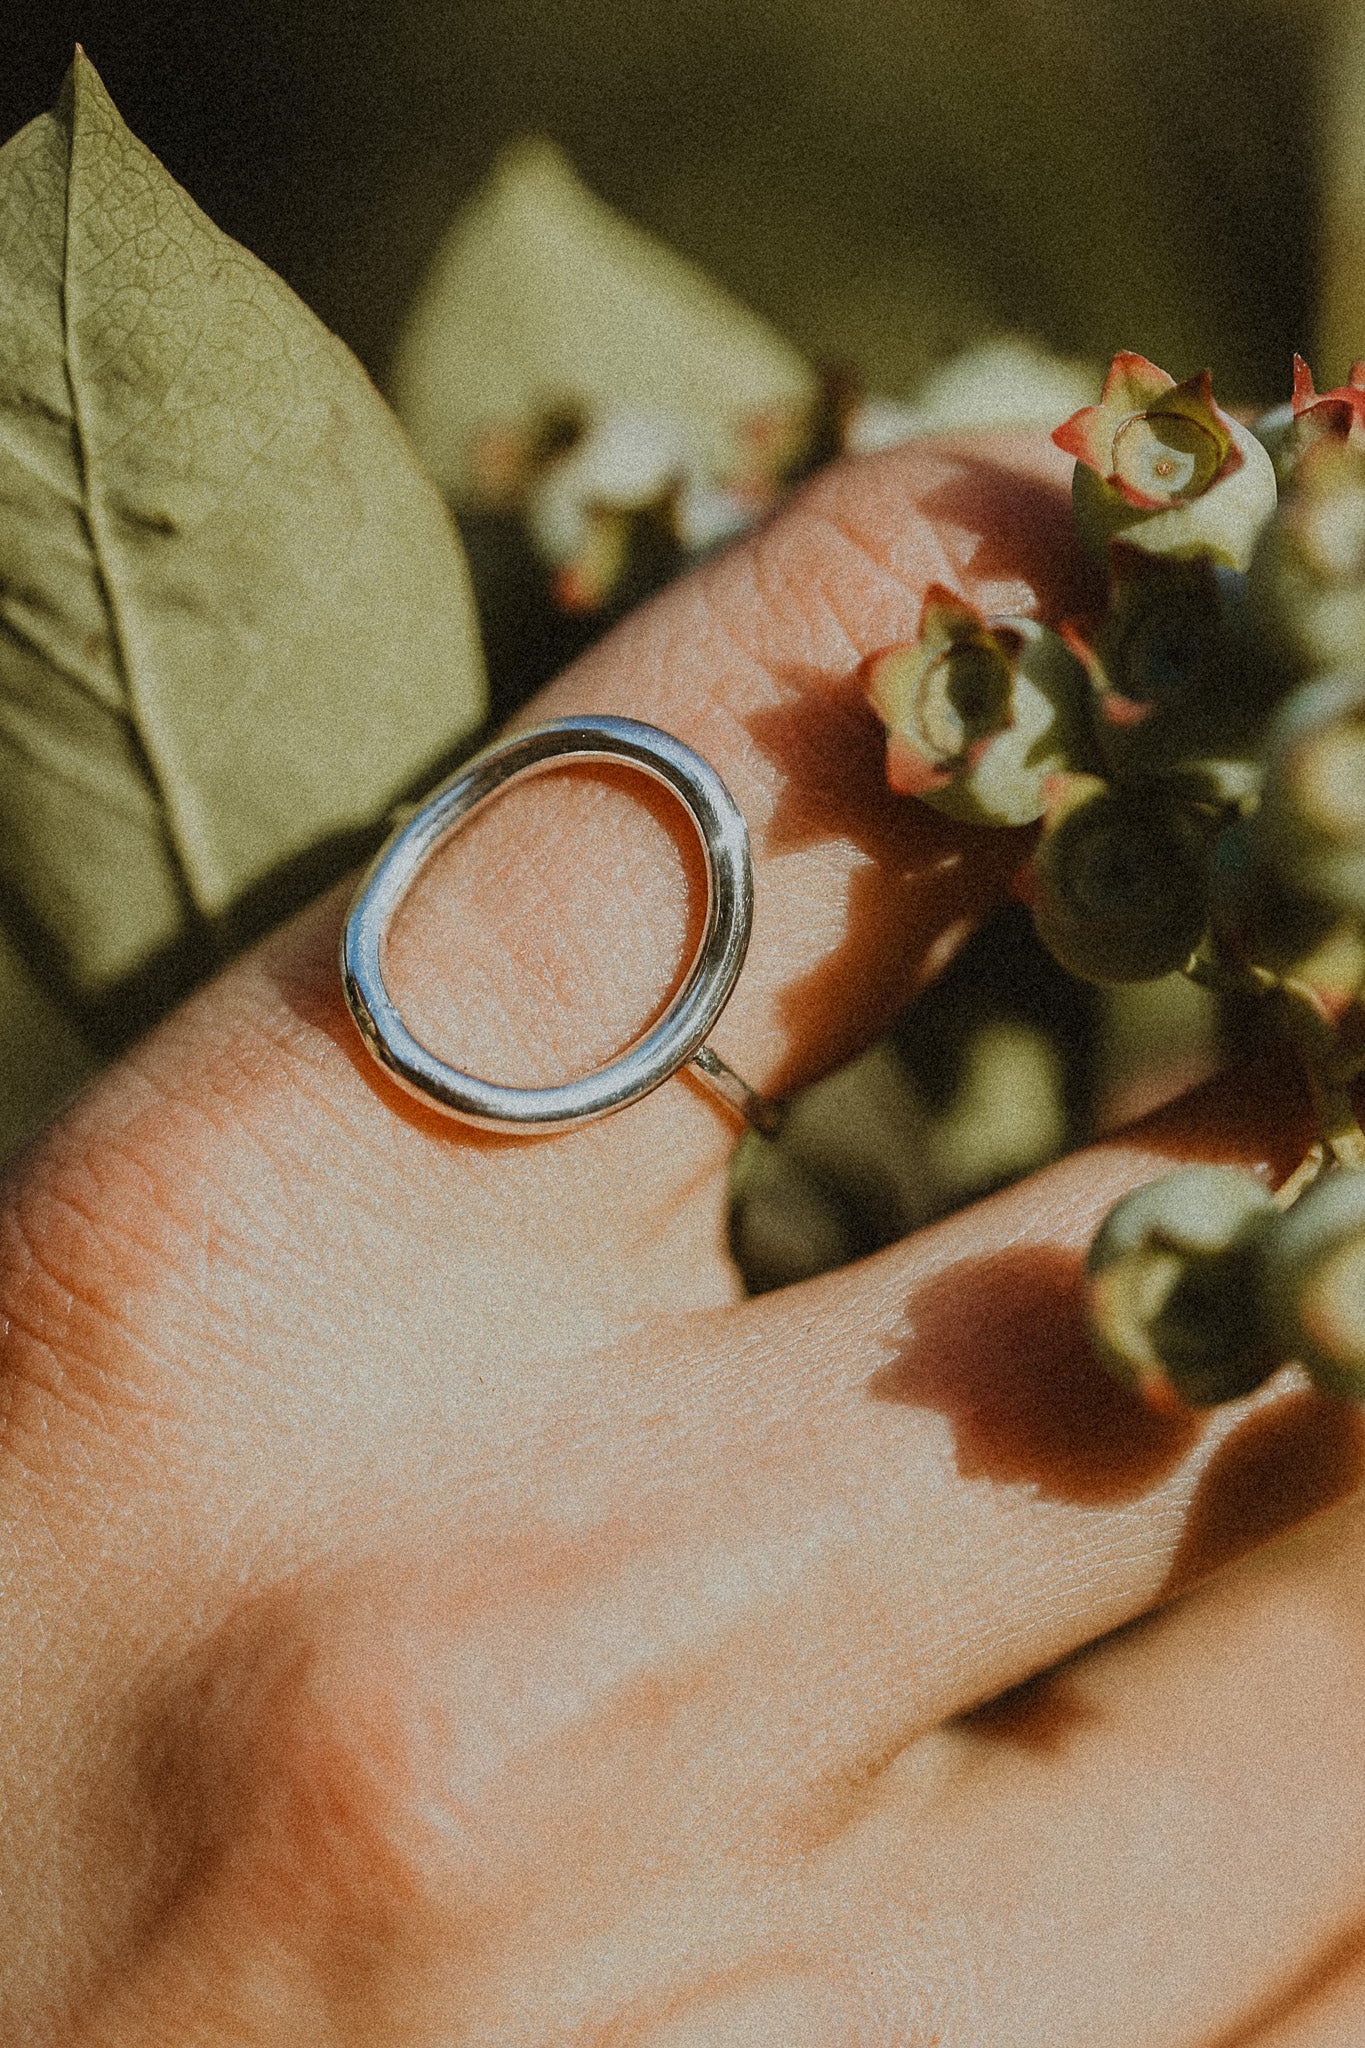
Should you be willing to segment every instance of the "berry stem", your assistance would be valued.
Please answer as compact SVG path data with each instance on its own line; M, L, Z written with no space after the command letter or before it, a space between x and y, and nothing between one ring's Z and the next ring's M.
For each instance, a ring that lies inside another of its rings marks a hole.
M1326 1163L1327 1147L1319 1140L1309 1150L1303 1159L1274 1192L1272 1198L1277 1208L1283 1211L1288 1209L1319 1177Z
M1320 1140L1337 1165L1358 1170L1365 1169L1365 1136L1354 1105L1351 1084L1355 1063L1344 1055L1338 1026L1311 985L1227 958L1223 953L1200 952L1194 955L1183 970L1187 978L1219 997L1271 1003L1283 1030L1299 1052L1313 1103L1314 1117ZM1296 1182L1313 1157L1312 1151L1290 1179Z
M1318 1130L1338 1166L1365 1170L1365 1135L1355 1109L1349 1079L1342 1074L1341 1047L1338 1032L1315 992L1305 984L1285 978L1274 989L1288 1031L1300 1051L1312 1096Z

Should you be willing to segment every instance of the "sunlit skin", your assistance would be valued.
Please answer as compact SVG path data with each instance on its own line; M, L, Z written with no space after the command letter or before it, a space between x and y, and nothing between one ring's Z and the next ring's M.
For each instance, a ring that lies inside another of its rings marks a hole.
M486 1138L422 1112L366 1064L336 983L341 894L321 903L209 987L112 1071L17 1168L0 1217L5 1519L0 1861L0 2038L11 2048L1248 2048L1321 2048L1365 2037L1365 1520L1353 1500L1365 1451L1356 1409L1314 1397L1290 1374L1208 1423L1147 1413L1096 1368L1079 1326L1077 1264L1098 1219L1123 1190L1188 1158L1287 1171L1304 1146L1303 1107L1277 1059L858 1266L746 1303L724 1249L728 1115L683 1078L609 1122L543 1141ZM611 710L655 721L699 748L727 778L754 831L759 909L750 960L714 1046L757 1086L790 1088L869 1042L1005 887L1028 839L961 827L883 786L880 729L861 696L860 659L916 633L925 587L943 582L988 612L1063 617L1092 599L1070 539L1069 460L1040 437L922 446L827 471L777 521L632 617L525 715ZM395 965L417 1028L477 1072L534 1083L597 1064L665 1001L697 927L698 875L685 824L632 777L579 770L514 790L430 870L396 934Z

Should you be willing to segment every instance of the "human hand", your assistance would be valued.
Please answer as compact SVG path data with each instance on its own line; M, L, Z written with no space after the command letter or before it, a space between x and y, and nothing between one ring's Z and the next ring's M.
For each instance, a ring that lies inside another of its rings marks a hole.
M1284 1167L1297 1157L1299 1106L1266 1074L1226 1085L862 1264L778 1294L740 1301L724 1242L727 1115L682 1076L621 1116L551 1140L495 1139L429 1115L377 1075L344 1013L334 960L343 901L331 897L220 978L107 1075L17 1172L0 1223L6 1519L2 2038L72 2048L362 2048L924 2048L1316 2046L1351 2034L1351 1923L1365 1890L1365 1757L1353 1700L1365 1655L1361 1518L1351 1506L1115 1637L1110 1632L1356 1485L1363 1443L1357 1417L1287 1378L1204 1424L1147 1414L1093 1365L1078 1318L1079 1252L1117 1193L1186 1155ZM1020 841L962 829L883 789L879 737L852 680L860 655L913 631L926 583L955 582L988 610L1060 612L1077 599L1062 457L1021 439L920 447L827 472L780 520L634 616L533 707L642 716L685 738L720 769L752 825L759 905L749 963L712 1042L757 1087L794 1086L873 1037L1006 884ZM700 892L688 827L640 778L592 769L519 785L432 864L401 917L392 952L408 1015L434 1045L490 1078L543 1083L600 1063L658 1010L690 948Z

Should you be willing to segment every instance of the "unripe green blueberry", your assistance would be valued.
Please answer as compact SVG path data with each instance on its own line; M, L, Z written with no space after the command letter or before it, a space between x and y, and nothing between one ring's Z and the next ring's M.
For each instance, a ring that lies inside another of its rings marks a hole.
M1256 744L1278 684L1252 631L1242 574L1217 567L1206 557L1189 560L1149 555L1127 543L1114 544L1108 606L1097 627L1087 637L1073 625L1066 630L1093 684L1096 741L1109 770L1119 776L1177 775L1190 796L1219 806L1253 799L1261 781Z
M1265 742L1266 770L1261 803L1253 828L1257 850L1291 889L1353 917L1365 916L1365 670L1306 683L1287 700L1268 729Z
M1300 1361L1323 1391L1354 1399L1365 1399L1365 1173L1337 1168L1324 1175L1277 1220L1267 1239L1265 1271L1270 1309L1286 1356Z
M1218 572L1207 558L1191 561L1149 556L1128 544L1117 544L1112 552L1109 606L1096 641L1106 687L1131 704L1154 710L1175 710L1224 690L1228 677L1228 631L1224 610L1239 581L1234 572Z
M1210 834L1205 821L1152 783L1115 790L1102 785L1050 820L1033 861L1032 911L1040 937L1061 964L1078 977L1102 984L1150 980L1183 966L1200 943L1207 925Z
M888 728L887 769L890 785L966 822L1004 827L1030 823L1042 815L1051 778L1080 766L1086 744L1086 681L1083 669L1057 633L1024 616L987 622L977 608L937 585L926 594L919 640L884 650L864 663L864 679L871 702Z
M1276 472L1278 491L1282 495L1290 480L1299 453L1294 436L1295 415L1292 400L1286 400L1264 411L1250 422L1251 430L1270 456Z
M1232 422L1229 437L1241 461L1236 469L1205 482L1204 468L1182 450L1171 450L1181 467L1190 467L1189 494L1156 511L1136 506L1109 482L1079 463L1073 477L1073 512L1081 539L1091 552L1102 557L1109 544L1120 538L1148 552L1188 558L1202 555L1227 568L1246 570L1258 538L1276 503L1276 487L1272 460L1250 429Z
M1357 438L1359 428L1365 421L1365 360L1354 361L1346 384L1318 394L1310 364L1297 352L1294 357L1292 397L1287 405L1255 422L1255 430L1270 451L1281 487L1292 481L1300 466L1323 441L1343 443Z
M1249 570L1250 603L1278 657L1298 676L1365 663L1365 450L1357 442L1326 438L1314 444L1297 464L1293 482L1260 537Z
M1085 1266L1090 1327L1102 1360L1115 1375L1157 1405L1211 1405L1251 1391L1284 1359L1266 1316L1261 1267L1265 1237L1278 1215L1269 1192L1248 1174L1228 1167L1193 1166L1134 1190L1111 1211L1094 1239Z

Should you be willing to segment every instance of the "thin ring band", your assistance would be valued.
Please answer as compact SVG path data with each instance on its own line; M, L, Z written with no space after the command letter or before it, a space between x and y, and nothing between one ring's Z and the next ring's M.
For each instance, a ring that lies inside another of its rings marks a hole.
M360 887L343 934L341 968L347 1003L370 1053L404 1089L458 1119L489 1130L511 1134L558 1133L627 1107L687 1065L720 1098L762 1132L776 1129L778 1106L751 1089L703 1042L733 990L747 950L753 913L752 867L745 821L724 783L706 761L672 735L636 721L606 716L584 716L552 722L514 736L477 756L435 791L384 847ZM389 992L384 975L387 936L393 916L427 859L511 782L561 765L567 761L625 762L666 786L680 799L700 838L707 878L706 919L698 951L663 1016L626 1051L584 1078L542 1088L510 1087L469 1075L443 1061L411 1034Z

